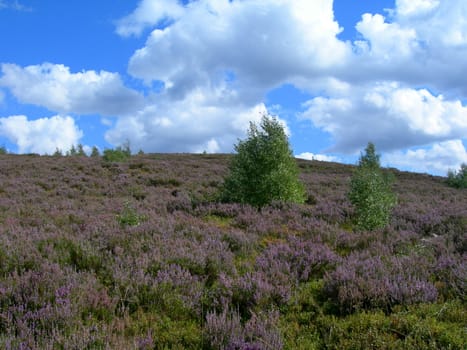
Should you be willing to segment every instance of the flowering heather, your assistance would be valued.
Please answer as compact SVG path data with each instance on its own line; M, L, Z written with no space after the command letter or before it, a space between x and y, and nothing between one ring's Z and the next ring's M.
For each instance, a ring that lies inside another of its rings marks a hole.
M278 312L270 311L266 313L254 314L246 323L242 325L240 317L237 313L225 310L220 313L208 313L206 317L206 323L205 332L210 348L215 349L241 350L266 349L277 350L283 348L283 342L278 331L278 326L279 316Z
M326 293L336 300L341 308L347 313L357 309L377 307L387 311L394 305L400 304L407 305L423 302L432 302L436 300L438 294L436 288L429 280L430 267L428 262L417 256L372 256L368 257L359 253L351 255L343 261L342 265L338 266L335 271L328 273L325 278L325 287Z
M300 178L306 187L307 199L305 204L273 203L260 209L234 203L220 203L218 199L230 159L229 155L171 155L153 154L134 156L119 162L104 161L101 157L69 156L0 155L0 349L309 349L384 347L389 341L398 349L443 348L462 349L467 320L465 312L467 271L467 190L448 187L443 178L388 170L395 178L394 189L399 199L387 228L373 231L356 230L353 225L355 213L347 197L353 167L331 163L299 160ZM365 334L372 334L371 344L366 342Z

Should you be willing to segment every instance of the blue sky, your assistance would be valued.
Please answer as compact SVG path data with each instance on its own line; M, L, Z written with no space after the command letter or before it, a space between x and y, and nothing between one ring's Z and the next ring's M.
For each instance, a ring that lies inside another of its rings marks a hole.
M111 148L129 141L133 151L158 152L232 152L234 143L244 136L250 121L259 121L263 112L274 114L287 125L294 154L299 157L354 163L369 140L375 143L384 165L406 170L445 175L448 169L456 169L467 160L467 59L467 3L463 0L314 0L204 0L184 1L170 0L112 1L0 0L0 144L15 153L53 153L56 148L66 151L74 144Z

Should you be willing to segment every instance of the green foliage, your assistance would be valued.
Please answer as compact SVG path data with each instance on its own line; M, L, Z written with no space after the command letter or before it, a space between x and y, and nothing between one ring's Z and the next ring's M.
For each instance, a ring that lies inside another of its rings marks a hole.
M78 144L77 149L77 155L80 156L87 156L84 150L84 148L82 144Z
M351 188L348 195L351 202L354 206L356 210L357 222L357 227L361 229L370 230L384 227L389 223L390 215L392 209L396 203L396 198L391 189L392 179L381 171L379 160L379 155L376 154L375 147L372 143L369 143L364 154L361 155L358 166L351 179Z
M76 156L77 154L77 150L75 146L76 145L72 145L70 149L67 153L67 156Z
M0 154L3 155L7 154L8 153L6 148L4 146L0 146Z
M131 152L130 147L128 142L126 142L123 146L119 146L115 149L108 149L104 150L103 154L103 158L105 161L112 162L121 162L125 161L129 159L131 155Z
M54 157L59 157L63 156L63 154L61 150L60 148L59 150L58 146L53 154Z
M334 316L321 316L317 318L316 323L323 343L321 348L330 349L414 349L464 349L465 331L462 326L464 320L456 321L444 318L443 314L450 313L452 308L457 307L455 303L441 305L435 304L428 304L401 310L390 315L385 315L382 311L364 312L357 313L343 318L338 318Z
M362 154L359 160L359 165L360 167L373 168L379 168L380 166L380 157L376 152L375 146L373 143L369 142L366 149L365 150L365 154Z
M92 271L97 272L103 270L103 262L101 258L94 250L92 246L84 244L80 244L64 237L63 239L48 240L40 241L38 244L38 249L43 255L48 254L49 258L56 261L61 265L66 265L71 266L78 271ZM48 249L49 247L53 249L54 253L53 255Z
M69 156L87 156L84 150L84 146L81 144L76 145L78 146L72 145L70 149L70 150L66 152L66 155ZM54 156L58 156L62 155L62 154L61 150L57 148L54 154Z
M282 126L276 119L264 116L259 127L251 122L248 134L248 139L239 141L235 148L237 153L234 157L230 166L230 173L225 180L222 196L225 201L250 204L257 207L261 207L270 203L275 200L279 201L303 203L305 199L305 192L303 184L298 180L298 168L289 145L288 139Z
M135 209L131 206L129 202L125 202L124 207L122 211L118 216L117 214L117 220L121 226L137 226L141 224L141 222L145 221L146 219L147 218L143 215L138 214Z
M91 153L91 157L98 157L100 154L98 149L95 145L94 147L93 145Z
M448 174L447 182L449 186L456 188L467 188L467 163L463 163L460 168L457 172L453 171L449 171Z
M323 313L321 290L323 285L323 280L316 280L299 285L288 305L284 309L284 314L281 318L280 328L284 335L285 349L301 349L305 350L319 349L320 343L320 335L315 321L324 314Z
M125 331L130 335L134 335L147 334L144 338L140 339L138 349L200 349L204 349L205 344L203 340L201 327L193 320L167 316L154 313L146 313L140 310L132 316L130 328Z

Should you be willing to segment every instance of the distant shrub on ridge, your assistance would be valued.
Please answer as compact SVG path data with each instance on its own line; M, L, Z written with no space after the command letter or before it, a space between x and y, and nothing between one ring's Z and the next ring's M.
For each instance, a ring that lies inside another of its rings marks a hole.
M458 171L449 171L448 173L448 177L447 182L449 186L456 188L467 188L467 163L463 163Z
M125 161L130 158L131 154L131 151L128 143L126 143L122 146L119 146L115 149L108 149L104 150L103 154L103 158L105 161L112 162L120 162Z

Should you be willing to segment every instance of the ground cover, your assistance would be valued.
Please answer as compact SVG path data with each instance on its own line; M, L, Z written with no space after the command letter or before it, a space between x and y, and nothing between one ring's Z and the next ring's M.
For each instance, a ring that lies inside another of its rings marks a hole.
M247 205L219 203L217 197L228 168L230 155L177 155L150 154L133 156L121 162L106 161L102 157L14 155L0 155L0 348L11 349L396 349L464 349L466 336L467 220L467 190L448 187L443 178L391 170L397 201L388 226L381 230L365 231L355 229L353 208L347 197L353 167L334 163L299 160L300 178L306 186L307 199L305 204L274 203L259 210Z

